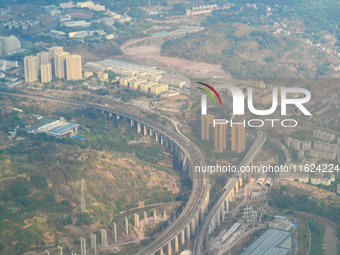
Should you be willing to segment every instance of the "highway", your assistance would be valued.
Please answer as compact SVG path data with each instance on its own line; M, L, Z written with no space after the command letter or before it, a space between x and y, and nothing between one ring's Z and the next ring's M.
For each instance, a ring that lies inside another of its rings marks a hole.
M194 255L204 255L204 239L207 247L209 241L206 239L209 227L213 217L214 217L218 209L219 211L221 206L226 199L229 193L234 187L242 173L234 173L228 181L224 188L224 192L211 210L208 215L205 219L198 232L196 235L193 250ZM249 150L246 155L238 166L238 170L242 166L246 166L250 164L260 150L264 144L267 138L266 134L262 132L258 132L257 136L253 144Z
M197 173L193 170L195 165L204 165L204 157L199 149L189 141L178 134L154 121L149 120L117 107L92 103L64 100L48 97L20 92L0 91L3 94L13 95L31 98L31 99L38 98L57 103L66 104L72 106L93 109L102 111L130 119L139 123L147 126L169 138L172 141L183 151L189 160L193 175L192 178L193 186L190 198L185 207L177 219L159 236L147 246L140 250L137 254L140 255L150 255L155 253L174 239L186 226L190 224L192 219L196 219L201 209L208 192L209 184L209 178L207 174Z

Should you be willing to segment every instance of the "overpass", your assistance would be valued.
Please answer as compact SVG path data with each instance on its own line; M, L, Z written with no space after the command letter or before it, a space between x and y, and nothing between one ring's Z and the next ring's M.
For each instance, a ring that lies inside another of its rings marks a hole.
M209 213L198 232L195 239L193 250L193 255L199 255L208 254L209 250L208 249L208 234L212 233L215 229L217 225L218 227L224 218L226 213L229 209L229 203L238 191L239 187L241 187L244 174L240 172L235 172L228 181L224 188L224 192ZM237 169L239 170L241 166L247 166L251 163L266 141L267 137L263 132L258 132L257 136L253 144L239 165Z
M196 173L194 169L196 165L204 165L204 157L199 149L187 139L180 135L154 121L146 119L141 116L116 107L100 104L57 99L40 95L36 95L22 92L10 91L0 91L0 93L31 98L31 99L38 98L57 103L67 104L71 106L91 109L100 111L118 119L122 118L126 121L129 121L131 126L136 126L137 132L154 137L156 141L169 147L178 163L180 163L183 171L187 171L192 180L193 186L190 198L185 207L177 219L159 236L147 246L140 250L137 255L151 255L156 254L163 255L165 251L170 255L179 252L179 245L184 243L196 234L198 227L203 221L203 216L206 212L209 201L209 178L207 174L200 173Z

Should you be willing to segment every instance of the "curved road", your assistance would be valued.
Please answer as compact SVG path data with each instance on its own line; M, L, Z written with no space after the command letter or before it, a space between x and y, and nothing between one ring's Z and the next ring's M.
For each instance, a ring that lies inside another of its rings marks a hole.
M230 179L229 179L227 184L225 185L223 194L221 196L212 209L209 213L198 232L195 239L193 251L193 255L204 255L204 239L206 237L210 223L213 217L215 217L217 210L220 210L220 207L227 197L232 188L233 189L239 178L241 173L234 173ZM249 165L259 151L261 149L267 138L266 134L259 132L253 144L239 165L238 168L239 170L241 166ZM205 240L207 242L209 240Z
M84 107L92 109L104 111L110 113L136 121L151 128L167 137L171 140L184 152L188 159L191 167L197 165L204 165L204 158L200 150L193 144L189 140L185 139L180 135L155 122L136 115L125 110L110 106L93 103L80 102L68 100L55 99L55 98L21 92L7 91L0 91L0 93L5 94L28 97L31 98L42 98L49 101L65 104L77 107ZM147 246L137 253L141 255L151 255L158 251L174 239L185 227L191 223L191 220L197 216L208 193L209 183L209 179L208 175L192 172L193 176L192 177L193 187L191 196L185 207L179 217L157 238Z

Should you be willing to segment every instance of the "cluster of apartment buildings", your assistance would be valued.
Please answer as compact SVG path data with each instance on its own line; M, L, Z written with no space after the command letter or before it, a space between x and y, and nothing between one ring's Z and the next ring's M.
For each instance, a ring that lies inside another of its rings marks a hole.
M214 10L219 8L218 7L216 4L211 4L213 5L202 5L194 7L191 9L186 10L186 15L197 15L210 13Z
M168 84L164 84L158 83L159 81L158 80L154 81L144 78L137 76L132 76L134 77L120 78L119 81L120 85L128 87L135 90L140 90L141 92L155 94L153 95L158 95L164 92L168 91Z
M227 150L228 138L228 132L227 125L217 125L213 128L214 115L201 115L201 140L208 140L213 143L216 151L222 152ZM246 144L245 140L245 127L242 125L233 125L231 128L231 135L230 144L231 142L230 151L237 153L242 153L245 149Z
M138 90L145 93L150 93L156 95L163 93L169 90L169 85L162 82L163 75L166 71L158 70L155 68L151 67L128 62L123 60L113 59L107 59L96 62L90 62L86 63L85 67L93 71L98 72L111 71L120 74L119 83L122 87L126 87L134 90ZM179 86L181 86L186 83L178 82Z
M48 52L41 52L34 56L28 56L24 58L24 64L25 82L30 83L36 82L40 79L41 83L46 83L51 81L53 76L60 79L65 78L68 80L78 80L82 79L82 73L81 56L76 54L71 55L67 52L63 52L63 47L59 46L51 47Z
M19 40L16 36L10 35L12 36L6 37L0 37L0 56L4 55L5 56L9 56L19 52L21 52L21 44Z
M335 176L334 174L326 173L320 173L316 172L311 173L299 172L279 172L278 175L279 180L293 181L297 181L303 183L307 183L309 182L315 185L317 185L322 184L327 186L331 184L331 182L335 181Z
M285 138L285 144L289 147L293 148L293 149L298 151L298 159L303 163L305 159L305 151L309 151L311 157L318 159L332 160L336 160L340 163L340 151L339 147L340 143L340 139L338 139L337 144L329 143L335 140L335 135L319 130L315 130L313 133L313 137L324 141L302 141L288 137Z
M4 22L4 26L8 28L10 30L14 28L19 28L23 30L29 30L27 29L32 28L40 25L40 21L38 20L31 19L27 20L15 20L17 19L9 21L5 23Z

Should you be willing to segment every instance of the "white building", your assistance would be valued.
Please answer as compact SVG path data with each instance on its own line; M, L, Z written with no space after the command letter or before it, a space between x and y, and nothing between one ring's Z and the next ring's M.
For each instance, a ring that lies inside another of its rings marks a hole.
M21 51L21 44L17 37L16 37L12 35L8 37L0 37L0 45L1 43L0 49L3 49L0 51L2 51L0 55L10 56Z

